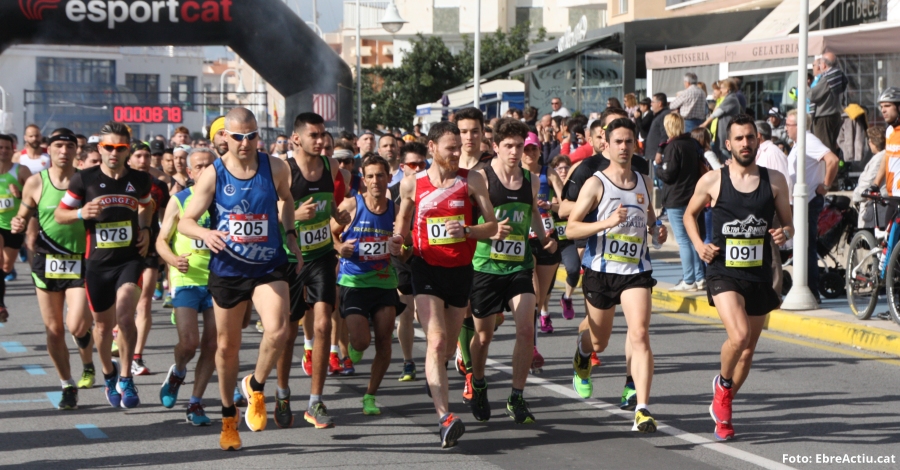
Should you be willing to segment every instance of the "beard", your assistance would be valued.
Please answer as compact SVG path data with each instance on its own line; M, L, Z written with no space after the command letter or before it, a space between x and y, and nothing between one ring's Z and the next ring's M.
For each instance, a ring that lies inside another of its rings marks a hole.
M450 160L439 157L434 158L434 163L438 165L439 168L445 171L453 171L459 168L458 162L451 162Z
M755 163L756 157L756 149L752 149L745 160L739 153L736 154L732 151L733 160L740 165L744 167L747 167Z

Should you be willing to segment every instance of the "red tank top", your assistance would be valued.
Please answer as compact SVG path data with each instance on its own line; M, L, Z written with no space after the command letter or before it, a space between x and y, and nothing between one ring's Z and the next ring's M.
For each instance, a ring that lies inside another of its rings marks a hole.
M337 174L335 178L334 186L334 190L333 194L335 207L340 205L344 198L346 188L344 180L342 171L338 170Z
M455 219L467 226L472 225L473 211L467 183L468 170L459 169L454 184L448 188L435 188L431 183L426 170L416 174L415 214L416 218L412 231L414 255L421 257L430 265L444 267L457 267L471 264L477 243L475 239L460 238L456 239L449 237L446 232L445 223L450 220Z

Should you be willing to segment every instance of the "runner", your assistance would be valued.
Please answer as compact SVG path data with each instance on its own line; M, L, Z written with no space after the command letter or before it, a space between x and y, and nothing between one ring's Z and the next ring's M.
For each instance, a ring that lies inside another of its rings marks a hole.
M8 319L9 314L5 302L6 282L16 279L15 264L16 258L24 242L25 233L11 233L11 221L18 213L22 196L22 189L25 182L32 174L28 168L13 162L13 139L7 135L0 135L0 236L0 266L2 270L0 274L0 323L5 323ZM60 147L66 147L63 142Z
M707 263L707 290L710 305L715 306L724 325L728 337L721 348L721 370L712 383L714 395L709 412L716 423L714 435L717 440L733 439L732 400L748 377L756 345L769 312L780 306L780 296L772 288L771 251L767 247L773 242L783 246L794 234L787 182L782 174L759 167L756 163L758 137L753 119L746 115L738 115L729 123L726 144L736 164L727 165L719 171L710 171L699 180L693 196L685 212L685 228L702 260ZM712 204L713 242L705 245L698 229L697 218L708 204ZM776 214L782 228L771 228Z
M338 278L341 302L341 316L345 321L350 339L349 354L356 363L371 343L370 320L375 333L375 352L366 393L363 398L363 415L377 415L381 413L375 402L375 395L390 363L392 342L392 333L398 307L402 308L397 291L398 280L396 272L391 264L387 243L392 234L395 217L395 204L388 197L387 187L390 180L390 164L381 156L364 157L361 165L366 186L365 195L358 195L344 200L338 209L351 215L349 224L345 225L332 220L332 232L341 233L340 241L334 244L341 257Z
M227 154L213 164L216 171L204 171L193 188L193 195L179 221L178 231L189 238L202 241L212 250L208 288L213 297L217 334L216 366L222 405L223 420L219 446L223 450L240 450L242 443L237 429L239 417L232 393L237 378L242 325L248 302L252 301L265 326L254 371L240 381L242 394L248 401L245 421L251 432L265 429L268 417L265 405L264 384L283 349L288 335L288 306L287 261L278 220L286 231L287 246L296 256L301 252L296 244L288 168L280 159L259 155L256 150L259 134L258 124L252 112L240 106L228 112L225 121L225 132L229 137ZM198 222L208 208L214 209L209 215L215 230L201 227ZM283 201L284 205L279 211L278 201ZM300 259L297 269L303 266Z
M520 121L504 117L494 127L494 149L498 156L478 172L487 182L489 196L499 222L497 233L488 240L479 240L473 259L474 273L471 302L474 319L475 333L470 346L472 371L465 378L472 391L470 406L476 421L488 421L492 415L487 395L485 368L489 346L493 338L496 324L494 316L506 310L513 312L516 326L516 338L512 356L512 390L507 401L506 412L518 424L532 424L535 420L523 396L526 381L534 350L535 307L533 242L525 242L530 229L534 231L541 248L551 254L556 252L556 241L547 235L541 220L538 197L540 182L535 174L521 167L524 143L529 136L528 127ZM482 216L478 223L486 222Z
M626 339L632 354L632 368L637 399L633 430L645 433L656 431L656 423L648 408L653 369L653 357L649 342L649 327L651 312L650 292L656 282L653 278L647 239L648 232L654 232L660 244L666 240L665 226L655 224L655 214L650 206L651 186L647 178L632 169L632 160L636 136L634 123L629 118L618 118L606 125L605 134L610 164L584 183L568 221L567 232L569 237L588 240L583 288L588 314L588 329L579 329L574 362L573 388L583 398L591 398L592 388L590 350L599 353L605 350L611 334L616 305L622 305L628 329ZM595 213L591 221L586 221L588 213Z
M42 142L43 138L40 128L34 124L29 124L26 128L23 138L24 140L24 146L21 153L16 161L21 165L29 169L32 174L36 174L45 169L49 168L51 164L49 155L42 150Z
M131 366L137 335L134 316L142 284L141 275L150 240L150 223L152 216L151 177L146 173L129 169L126 165L129 151L130 131L123 123L109 122L102 127L100 147L103 163L98 166L72 175L67 191L55 213L55 222L67 225L83 222L87 235L85 278L87 299L95 321L94 336L99 338L97 345L105 379L107 400L114 407L133 408L139 405L140 399L132 377ZM117 341L121 365L111 360L112 328L118 324Z
M160 390L160 402L167 408L172 408L176 403L179 389L187 375L187 365L193 358L199 346L200 354L196 365L193 388L186 412L186 421L195 426L205 426L211 424L202 402L202 398L215 367L217 333L211 295L208 290L210 251L202 240L193 240L178 232L176 228L193 194L193 188L188 188L176 194L169 202L163 217L160 233L165 235L156 239L156 249L162 259L171 266L170 281L174 293L172 301L175 310L178 341L174 349L175 362L170 368ZM187 160L190 178L197 178L218 158L211 149L193 149ZM208 211L198 219L198 225L207 229L211 227ZM198 313L202 315L203 331L201 336L198 321Z
M46 331L48 352L62 384L62 397L56 408L63 410L77 409L77 388L92 388L95 380L95 371L92 359L92 320L85 299L83 260L85 248L85 237L83 224L77 223L69 227L63 227L54 221L54 213L74 173L77 143L74 133L67 129L57 129L51 135L48 149L51 154L51 168L29 178L23 189L23 199L17 215L11 220L12 232L21 234L27 227L29 218L36 210L40 228L40 236L37 242L32 274L39 306ZM71 374L69 354L65 332L66 326L75 340L83 366L82 378L76 384ZM6 143L5 136L0 136L0 149ZM63 307L67 307L65 322Z
M142 275L142 286L147 286L141 292L136 311L135 323L137 330L137 341L135 345L131 367L132 374L136 376L149 375L150 371L146 366L143 360L142 354L147 342L152 325L152 302L155 288L159 274L159 257L156 250L156 241L158 237L160 228L159 221L163 216L170 199L167 185L151 175L152 217L149 227L151 239L147 254L144 260L144 267ZM151 156L149 146L143 143L133 144L131 156L128 161L129 167L134 170L151 173Z
M473 273L471 265L477 240L491 238L497 231L497 224L482 175L459 168L460 148L459 127L447 121L433 124L429 132L429 153L435 158L432 167L413 176L407 176L400 182L401 204L395 225L396 235L391 238L390 247L392 255L400 255L403 244L408 241L411 226L413 253L411 264L413 291L419 319L427 338L426 376L437 414L440 418L440 434L443 448L455 446L465 429L461 420L449 412L446 362L453 353L452 338L457 338L468 304ZM485 223L472 226L473 208L476 204L483 215Z
M183 190L193 184L188 172L187 160L189 152L193 149L183 146L179 146L174 149L172 158L174 174L171 177L171 182L169 186L170 192L174 194Z
M398 317L397 338L400 344L404 362L399 381L415 381L417 372L413 356L415 306L413 295L410 265L410 258L412 254L411 246L403 244L400 256L392 256L392 264L398 276L398 291L400 295L400 301L405 307ZM400 166L405 176L414 175L418 172L426 169L426 160L428 149L424 144L417 142L410 142L401 147L400 154L402 159ZM400 200L400 183L396 183L389 188L395 207L399 208Z
M102 158L99 150L97 146L93 144L88 146L87 153L83 161L78 162L78 170L84 170L100 165L102 162Z
M304 418L318 429L334 426L321 399L326 374L329 366L329 343L332 338L332 313L336 299L336 258L331 231L330 220L335 211L334 200L335 181L339 170L332 159L321 155L325 139L325 126L322 117L314 113L301 113L295 118L292 139L295 149L287 164L294 210L292 214L302 254L301 270L289 272L287 279L290 289L290 326L286 345L278 362L275 422L280 427L290 427L294 421L290 406L289 378L293 360L293 350L300 320L304 319L304 333L314 333L314 337L306 341L304 362L311 363L310 399ZM298 262L293 256L288 255L291 268ZM310 305L312 312L309 318L303 318Z

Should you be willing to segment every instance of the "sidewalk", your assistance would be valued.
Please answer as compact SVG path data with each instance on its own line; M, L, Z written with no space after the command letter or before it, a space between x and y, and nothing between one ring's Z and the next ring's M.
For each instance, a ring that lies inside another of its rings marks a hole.
M778 310L771 312L766 326L767 330L853 347L863 350L900 356L900 326L893 322L876 319L861 321L851 314L846 297L834 299L824 299L820 309L800 312ZM670 237L660 250L651 250L654 277L659 281L652 294L653 307L657 311L685 313L718 320L716 308L709 305L706 292L674 292L670 290L682 277L677 244L670 232ZM882 296L875 310L875 314L888 310L887 300ZM564 283L565 271L561 268L559 280Z

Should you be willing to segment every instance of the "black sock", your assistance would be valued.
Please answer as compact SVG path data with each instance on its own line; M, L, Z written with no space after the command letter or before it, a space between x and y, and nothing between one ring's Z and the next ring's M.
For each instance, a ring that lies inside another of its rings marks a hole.
M89 330L81 337L76 337L75 340L79 349L85 349L90 344L91 338L91 331Z
M237 415L237 410L235 406L236 405L233 405L229 407L222 407L222 414L223 418L228 417L236 417Z
M510 399L515 399L522 396L523 394L523 389L517 389L513 387L511 392Z
M720 375L719 379L719 383L722 387L727 389L731 389L733 384L732 379L726 379Z
M86 371L95 371L95 368L93 363L92 362L83 365L83 370Z
M473 377L472 381L473 387L476 387L480 389L486 387L486 378L476 379Z
M259 392L263 392L264 390L264 384L259 384L261 383L257 382L254 375L251 375L250 382L250 387L252 391Z
M631 375L627 375L626 378L626 385L629 384L633 384L634 382L633 378Z
M114 372L110 374L103 373L105 381L106 380L110 380L117 377L117 374Z

